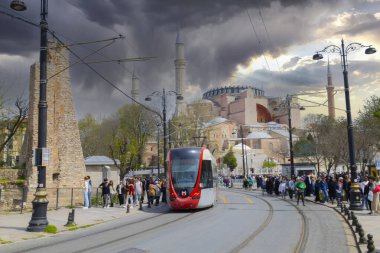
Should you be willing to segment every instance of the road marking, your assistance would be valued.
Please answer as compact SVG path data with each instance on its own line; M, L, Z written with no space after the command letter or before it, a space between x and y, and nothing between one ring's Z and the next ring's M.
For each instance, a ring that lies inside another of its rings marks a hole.
M224 204L227 204L228 202L226 197L222 195L218 195L218 197L222 200Z
M250 204L253 204L253 201L247 197L245 196L242 197L246 200L248 200L246 201Z
M242 195L242 194L232 192L228 192L228 194L242 197L250 204L253 204L253 200L251 200L251 199L247 197Z

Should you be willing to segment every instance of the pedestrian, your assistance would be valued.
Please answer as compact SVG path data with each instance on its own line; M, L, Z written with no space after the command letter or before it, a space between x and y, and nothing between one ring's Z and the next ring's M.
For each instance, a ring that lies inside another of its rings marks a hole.
M335 198L336 200L336 183L334 178L333 177L329 177L328 184L327 182L328 186L328 195L330 200L333 205L334 203Z
M100 188L102 189L102 196L103 204L103 208L109 208L109 202L110 192L109 183L107 178L104 178L103 183L100 184L99 187Z
M372 212L374 212L376 214L380 214L380 202L379 198L380 186L380 177L378 177L377 176L376 181L374 184L375 186L373 190L372 189L373 195L372 208Z
M343 183L344 193L346 201L349 202L350 200L350 193L351 185L351 181L348 175L347 176L346 174L345 179Z
M328 185L326 181L326 178L323 174L319 183L319 189L322 194L322 202L324 205L327 201L328 202L329 197L328 192Z
M89 205L89 201L88 197L89 183L88 185L89 179L86 175L84 178L84 205L83 209L88 209Z
M293 196L295 188L295 182L294 178L291 178L289 181L288 186L288 190L289 196L292 201L293 197Z
M155 199L156 200L155 205L157 206L159 205L159 201L161 194L160 185L159 181L155 181L155 194L156 192Z
M374 184L374 177L370 176L369 178L368 176L369 181L367 185L365 187L364 191L364 195L367 199L369 207L370 212L367 214L372 215L373 213L372 207L373 195L373 190L375 189Z
M117 192L120 207L122 207L124 204L125 188L124 183L123 185L123 180L120 180L120 181L116 188L116 194Z
M309 173L305 178L305 180L304 181L306 186L305 193L306 196L310 196L312 191L311 189L312 185L311 176Z
M142 197L143 189L142 183L138 177L136 177L135 182L135 204L136 206L139 205L139 201L140 202Z
M162 201L163 203L167 203L167 193L166 195L167 183L166 178L163 178L162 181L161 189L162 195Z
M301 177L298 177L297 180L297 182L295 186L297 193L297 205L299 205L299 201L301 197L302 200L303 206L305 206L304 198L304 194L306 187L306 186Z
M267 181L266 177L265 177L261 179L261 183L260 186L262 190L262 194L263 196L266 190L266 179Z
M133 208L133 202L135 193L134 184L132 180L130 178L128 181L127 196L126 205L130 205L130 208Z
M280 183L279 190L279 191L281 195L282 199L285 199L286 193L286 181L284 180Z
M148 195L148 202L151 206L153 203L154 199L156 195L156 188L154 184L155 183L150 183L148 189L147 193Z
M369 210L368 201L367 197L366 197L364 192L367 185L369 183L368 178L369 177L365 176L363 181L360 184L360 188L362 195L362 208L366 207L366 210Z
M87 207L91 208L92 206L92 181L90 176L86 176L88 177L88 194L89 206Z
M110 197L110 207L113 207L114 205L114 196L116 195L116 191L114 187L113 182L112 180L109 181Z
M340 206L341 206L343 198L343 178L341 177L339 177L338 181L335 187L337 201L337 205Z

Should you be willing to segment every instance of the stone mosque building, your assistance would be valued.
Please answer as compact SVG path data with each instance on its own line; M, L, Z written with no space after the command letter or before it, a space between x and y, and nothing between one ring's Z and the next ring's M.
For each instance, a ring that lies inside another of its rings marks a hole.
M257 173L281 173L281 168L274 168L274 171L263 170L262 165L264 160L275 160L278 164L286 163L289 155L288 108L284 97L266 97L264 90L251 85L243 86L231 86L218 87L205 91L200 99L187 104L183 101L177 100L176 105L175 116L185 115L192 116L199 122L200 134L205 141L200 145L207 145L217 159L219 167L223 167L220 161L225 153L232 147L239 162L235 174L242 175L242 153L245 152L245 163L250 172ZM180 33L178 33L175 44L176 51L175 68L175 88L176 92L183 95L186 83L186 72L185 43ZM301 122L300 107L296 97L291 97L291 119L293 128L301 128ZM327 87L329 106L329 115L333 117L334 97L334 89L332 85L330 70L328 66L328 83ZM136 85L133 85L132 94L139 94L135 89ZM292 134L293 141L297 141L298 137ZM150 155L152 161L155 154ZM153 147L146 150L155 150Z

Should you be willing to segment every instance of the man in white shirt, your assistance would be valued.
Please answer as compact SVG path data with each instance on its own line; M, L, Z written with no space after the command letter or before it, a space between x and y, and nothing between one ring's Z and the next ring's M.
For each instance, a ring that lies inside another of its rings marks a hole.
M139 178L136 178L135 181L135 205L137 206L141 200L142 192L143 191L142 184Z

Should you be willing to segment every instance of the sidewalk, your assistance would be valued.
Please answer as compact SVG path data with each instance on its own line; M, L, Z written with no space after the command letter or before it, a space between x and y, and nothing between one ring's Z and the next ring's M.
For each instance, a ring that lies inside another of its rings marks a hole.
M25 240L34 239L56 235L57 234L51 234L44 232L27 232L26 229L31 218L31 212L27 212L22 214L0 214L0 249L2 244L6 244L13 243ZM130 209L130 213L126 213L127 209L118 206L108 208L94 207L87 209L79 208L75 208L75 218L76 228L71 229L78 229L93 226L108 221L133 215L137 215L145 212L138 210L138 205ZM64 226L67 222L69 213L73 209L64 208L56 210L48 211L47 217L49 224L56 226L58 230L58 233L69 230L69 227ZM147 204L143 204L143 210L146 210ZM152 209L157 208L152 205Z
M374 243L376 250L376 252L380 252L380 215L369 215L369 210L365 210L359 211L354 211L354 212L358 219L358 221L362 226L364 230L366 239L367 239L367 234L372 234L373 236ZM324 205L328 207L333 208L340 212L340 206L338 209L336 203L334 204L329 203L323 204L314 201L314 197L306 197L307 200L318 204ZM361 244L360 246L362 253L367 252L367 244ZM342 202L348 207L350 205L346 202ZM358 238L358 234L356 233L357 238ZM350 224L351 226L351 221Z

